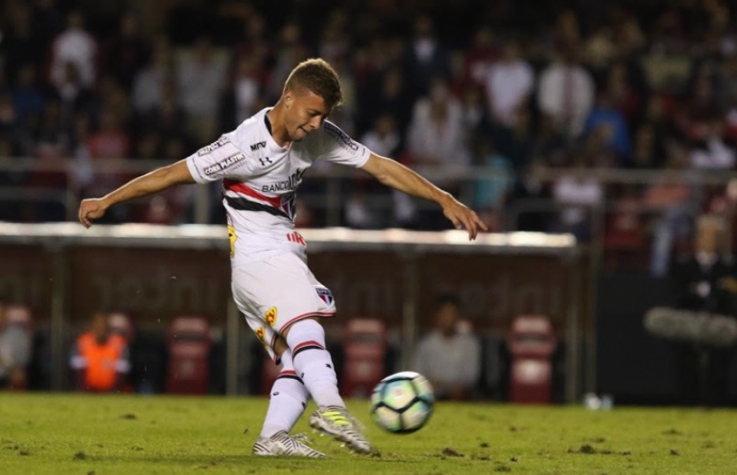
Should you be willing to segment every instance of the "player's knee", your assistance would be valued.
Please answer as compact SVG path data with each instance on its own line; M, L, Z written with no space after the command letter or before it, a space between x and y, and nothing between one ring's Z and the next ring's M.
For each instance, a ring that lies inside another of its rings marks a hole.
M317 346L324 350L325 348L325 331L321 324L315 319L310 318L298 321L291 325L285 335L286 340L289 347L292 351L292 356L295 357L300 349L308 345Z

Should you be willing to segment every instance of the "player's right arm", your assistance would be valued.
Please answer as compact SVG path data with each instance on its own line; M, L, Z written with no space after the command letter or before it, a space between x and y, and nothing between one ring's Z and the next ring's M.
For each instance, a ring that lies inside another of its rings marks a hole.
M88 229L91 225L93 220L101 218L108 208L116 204L147 196L162 191L178 184L189 184L196 183L184 159L173 164L159 168L132 180L112 192L101 198L86 199L81 202L79 210L79 220Z

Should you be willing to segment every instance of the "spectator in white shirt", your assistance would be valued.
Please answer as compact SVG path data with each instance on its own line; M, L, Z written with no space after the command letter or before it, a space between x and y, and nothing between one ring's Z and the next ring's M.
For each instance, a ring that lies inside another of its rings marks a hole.
M432 82L429 97L419 99L415 104L413 114L408 133L408 148L414 162L418 164L466 166L469 162L469 156L465 146L461 107L459 102L451 93L445 80L437 76Z
M419 342L415 357L415 369L429 379L434 389L437 399L450 399L459 400L470 399L473 394L473 390L480 376L480 347L477 337L465 331L460 331L459 325L461 316L458 302L454 297L445 296L440 299L438 303L434 330Z
M723 139L724 133L724 125L721 118L714 118L708 124L705 136L699 145L690 151L690 162L692 168L705 169L730 169L734 167L735 163L735 153L734 149L727 145Z
M187 115L190 128L200 142L207 142L214 138L218 108L218 98L224 85L226 70L226 63L216 58L209 39L202 37L196 41L191 54L182 61L179 67L179 101L184 111Z
M575 52L569 49L564 51L560 58L555 61L543 71L540 77L538 88L538 104L541 111L552 117L558 130L571 138L578 137L583 130L584 124L594 103L595 86L591 76L575 59Z
M595 178L588 177L584 178L571 175L558 178L553 185L553 196L557 205L561 207L558 226L560 231L571 232L580 240L587 240L591 234L591 228L590 217L592 208L603 204L604 192L602 184ZM585 160L580 159L578 168L587 167Z
M535 77L532 67L520 57L520 48L516 42L510 41L506 46L501 60L492 65L489 69L486 79L487 96L489 101L489 109L492 113L495 121L509 128L513 128L515 124L516 112L520 105L524 103L530 95L534 86Z
M95 65L95 60L97 49L97 44L94 38L83 29L84 18L81 12L75 10L69 13L67 20L67 28L55 40L52 47L51 70L50 74L51 82L60 88L65 79L65 69L67 63L72 63L78 70L82 86L90 88L93 84L96 76Z

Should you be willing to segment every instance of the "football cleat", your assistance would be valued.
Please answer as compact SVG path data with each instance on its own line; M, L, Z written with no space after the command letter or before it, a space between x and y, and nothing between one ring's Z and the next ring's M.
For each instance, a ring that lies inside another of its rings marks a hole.
M345 443L348 448L358 453L365 454L371 453L372 449L370 444L364 435L362 426L349 414L345 408L338 406L321 406L310 416L309 423L312 428L335 439Z
M253 448L253 454L260 456L288 456L317 458L321 457L325 457L325 454L315 450L305 444L307 441L306 437L299 435L291 436L284 431L280 431L270 437L259 437Z

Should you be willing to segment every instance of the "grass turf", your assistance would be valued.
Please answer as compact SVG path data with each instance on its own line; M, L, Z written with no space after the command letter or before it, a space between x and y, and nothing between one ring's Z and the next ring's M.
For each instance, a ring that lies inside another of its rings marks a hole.
M496 473L583 474L735 474L737 411L715 410L616 408L610 412L590 412L578 407L527 407L485 404L438 404L429 425L413 435L399 436L382 432L368 420L366 401L351 401L350 409L368 425L368 434L381 454L375 457L355 456L328 438L313 437L313 446L329 455L325 460L250 456L266 407L266 399L17 394L0 393L0 474L167 474L171 473L308 474L473 474ZM304 416L296 430L308 431Z

